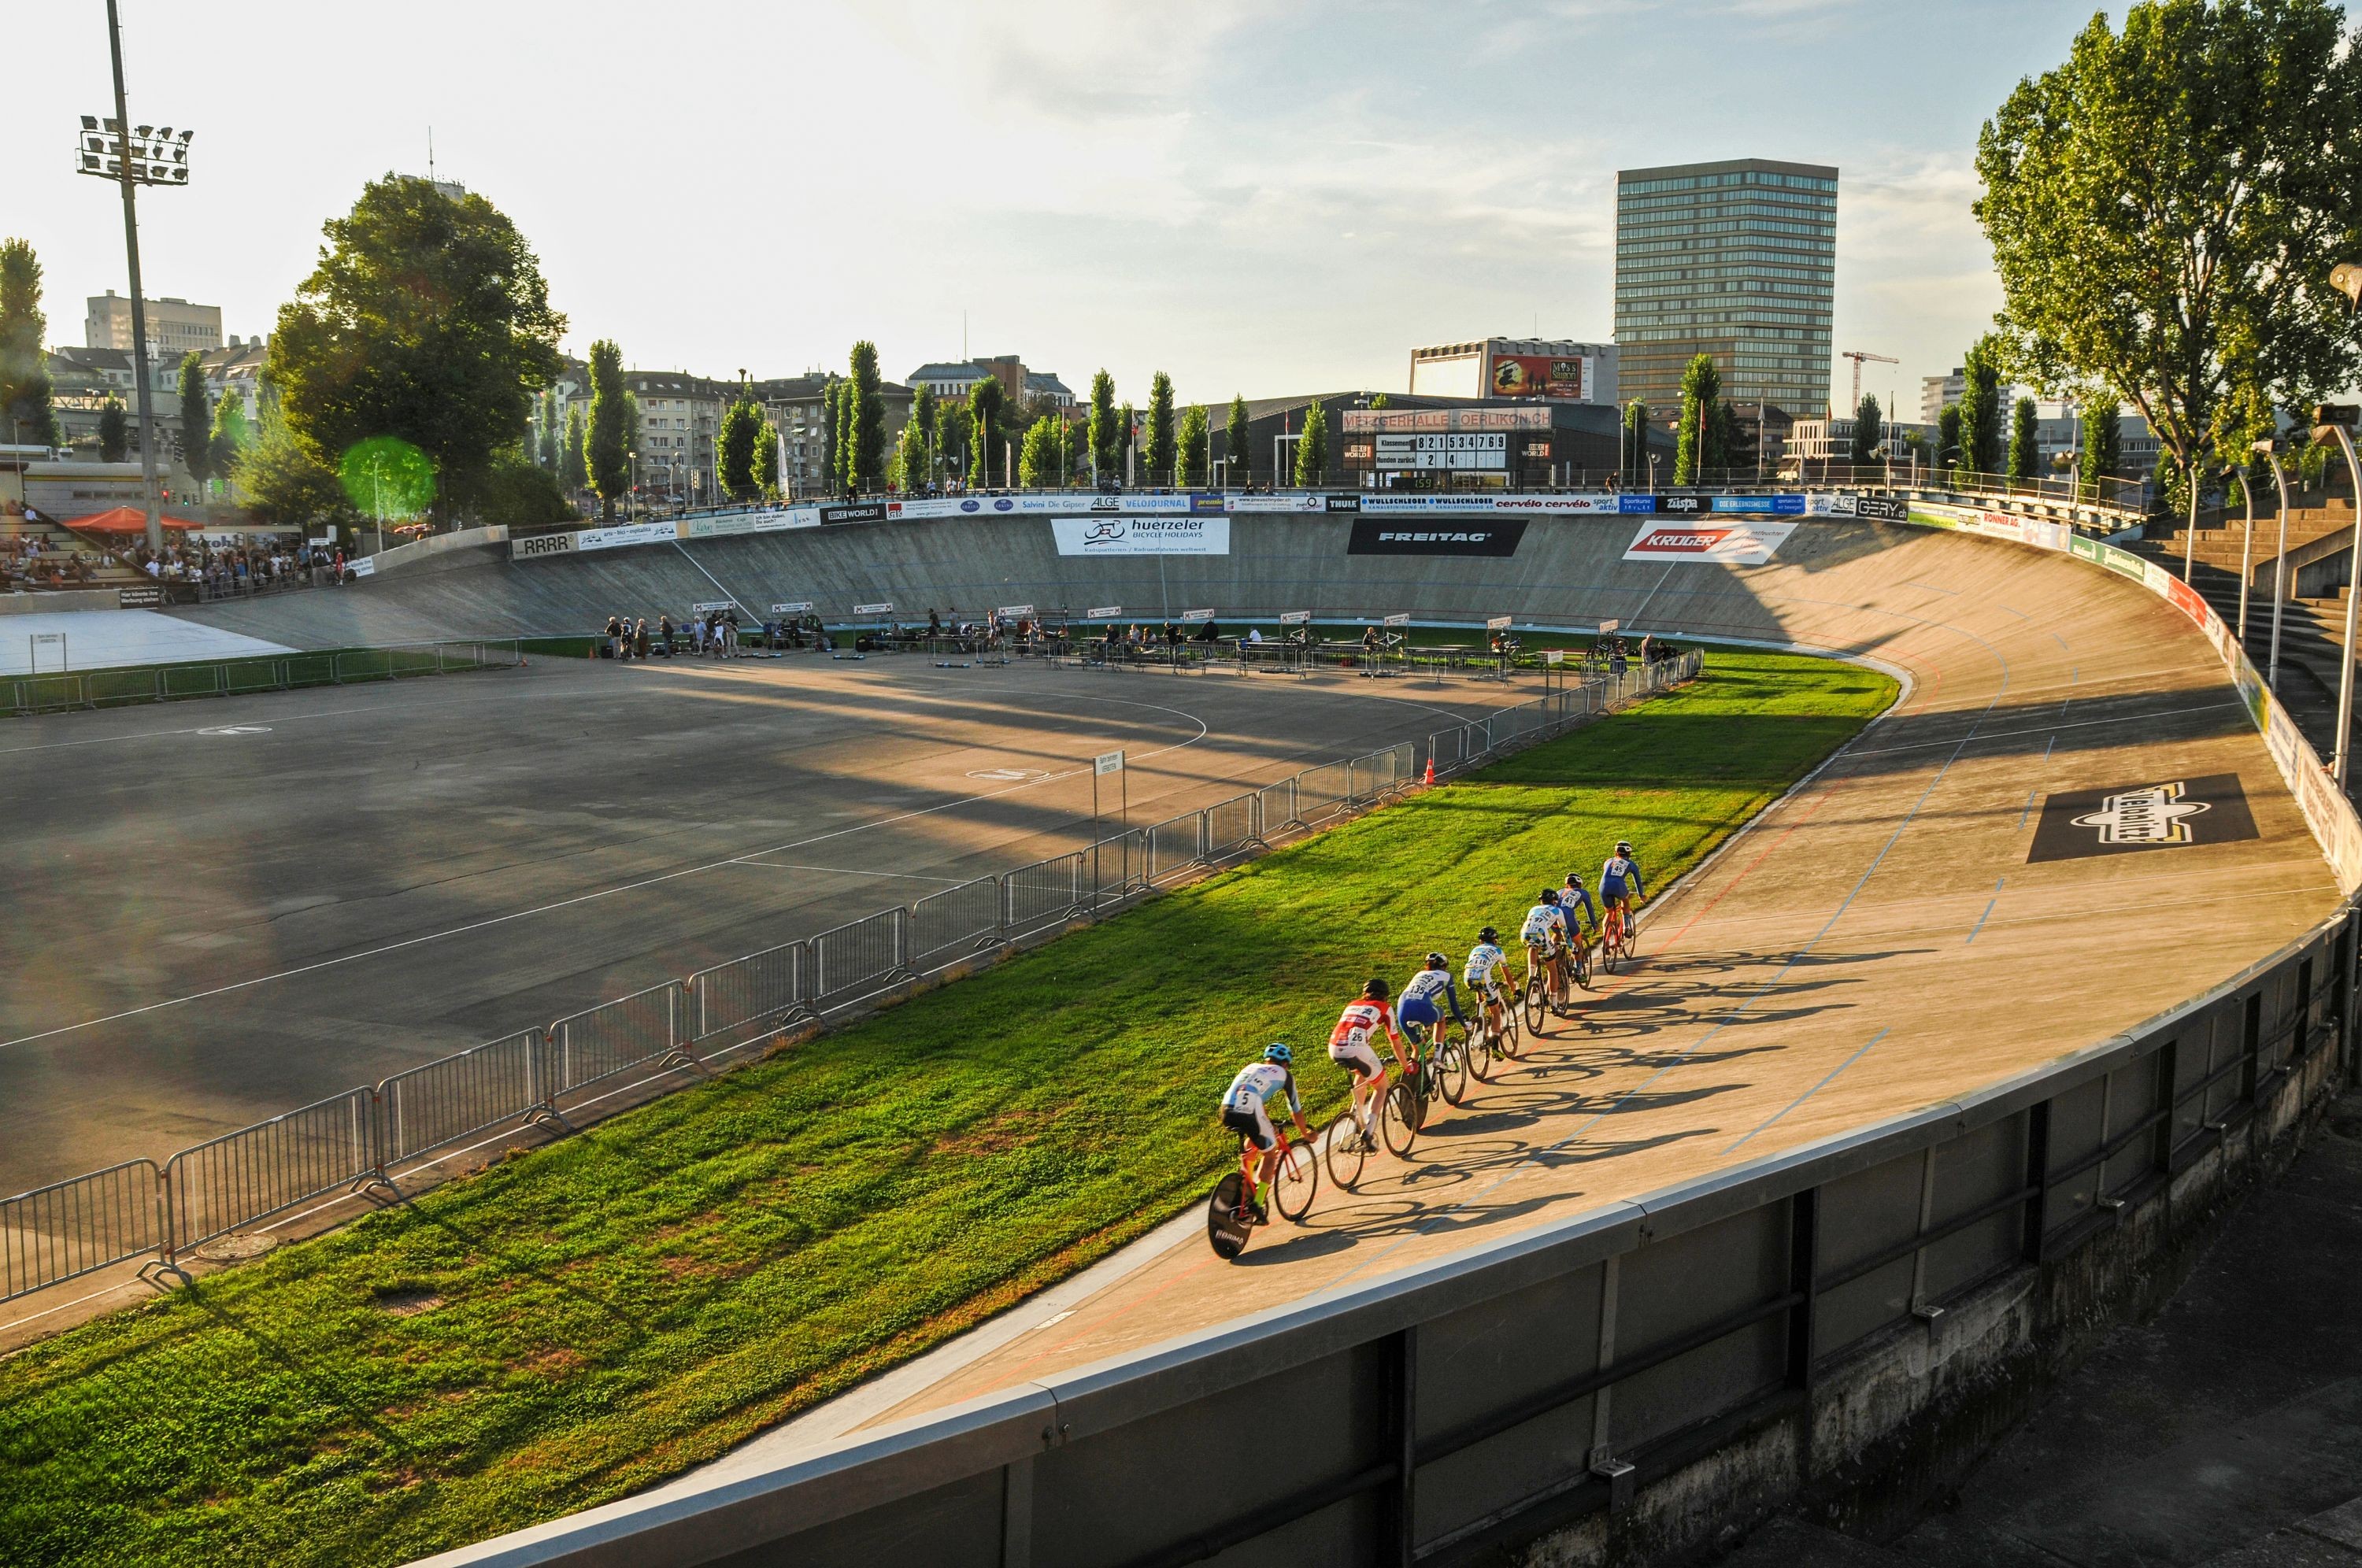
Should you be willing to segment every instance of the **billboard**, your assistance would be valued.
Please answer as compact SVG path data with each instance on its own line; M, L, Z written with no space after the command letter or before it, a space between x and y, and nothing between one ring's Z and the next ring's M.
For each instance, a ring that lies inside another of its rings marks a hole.
M1588 367L1584 358L1496 354L1492 357L1489 376L1490 396L1508 398L1545 398L1580 401L1584 395Z
M1380 470L1457 469L1502 469L1507 467L1508 436L1505 433L1410 432L1375 434L1374 467Z
M1392 521L1367 518L1354 522L1347 552L1351 555L1395 555L1507 558L1516 554L1528 523L1523 517L1451 524L1430 521Z
M1065 517L1051 520L1058 554L1065 556L1230 555L1230 519L1226 516L1127 516Z
M1643 525L1622 558L1628 561L1698 561L1727 565L1755 565L1767 563L1775 550L1795 529L1795 524L1755 521L1743 522L1716 519L1709 522L1687 523L1653 522Z

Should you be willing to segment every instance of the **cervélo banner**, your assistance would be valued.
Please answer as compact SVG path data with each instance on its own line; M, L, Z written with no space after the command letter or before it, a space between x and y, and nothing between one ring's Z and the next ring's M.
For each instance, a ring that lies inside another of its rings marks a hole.
M1348 554L1507 558L1516 554L1527 526L1527 519L1515 517L1452 522L1432 519L1359 519L1352 524Z

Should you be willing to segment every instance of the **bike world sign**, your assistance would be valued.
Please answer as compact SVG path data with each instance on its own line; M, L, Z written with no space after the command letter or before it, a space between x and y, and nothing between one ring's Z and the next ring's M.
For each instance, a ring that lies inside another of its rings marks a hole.
M1658 522L1642 526L1622 558L1628 561L1696 561L1725 565L1764 565L1795 529L1795 524L1761 521L1738 522L1720 518L1694 523Z
M1528 524L1524 518L1485 519L1456 523L1440 520L1376 520L1364 518L1352 524L1348 555L1395 555L1507 558L1516 554Z
M1060 556L1104 556L1230 555L1230 519L1226 516L1174 515L1170 516L1098 516L1052 519L1051 524Z
M2027 856L2029 863L2257 839L2259 835L2236 775L2217 775L2058 793L2047 798Z

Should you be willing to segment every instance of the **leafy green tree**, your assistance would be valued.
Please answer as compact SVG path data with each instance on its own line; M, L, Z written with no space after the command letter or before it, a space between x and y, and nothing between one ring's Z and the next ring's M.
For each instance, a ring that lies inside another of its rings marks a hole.
M226 481L235 476L255 436L239 399L225 398L215 411L206 444L209 471Z
M1103 368L1095 373L1090 385L1087 440L1095 478L1104 481L1120 476L1122 441L1126 438L1117 426L1112 377Z
M1043 415L1036 419L1028 429L1020 454L1020 485L1031 489L1057 488L1062 482L1060 456L1061 436L1060 423L1054 416Z
M1247 407L1242 396L1234 394L1226 416L1224 452L1224 479L1227 485L1243 486L1250 482L1252 475L1251 456L1249 449L1249 419Z
M775 425L767 419L762 419L759 424L753 457L752 476L757 493L767 498L777 496L779 487L779 434Z
M1937 448L1933 460L1939 465L1957 466L1959 462L1962 420L1960 404L1953 403L1941 408L1937 423Z
M1295 484L1301 488L1317 488L1322 484L1328 469L1328 423L1324 407L1316 401L1307 407L1295 450Z
M849 492L859 490L858 412L858 390L850 379L838 381L835 386L837 433L837 466L834 479L837 489Z
M933 454L938 448L938 409L936 398L931 387L922 383L914 392L911 415L905 429L917 428L923 460L916 470L906 470L906 484L924 484L933 478Z
M2112 394L2103 393L2096 407L2087 406L2081 415L2081 483L2097 491L2102 480L2122 478L2122 434L2120 408Z
M757 449L763 424L761 410L743 391L724 412L718 430L717 462L720 487L733 500L749 499L760 492L755 472Z
M970 483L990 487L995 457L999 455L997 420L1004 400L1001 386L998 381L988 376L971 388L967 401L970 427L970 446L973 461ZM1004 481L1010 477L1004 472Z
M2269 406L2300 407L2352 381L2357 369L2357 326L2327 278L2333 263L2354 257L2362 173L2362 51L2351 48L2341 10L2327 0L2259 0L2255 5L2158 0L2130 6L2117 33L2103 11L2076 38L2065 63L2022 82L1981 130L1976 163L1984 190L1974 209L1992 245L2005 300L2000 320L2017 366L2044 387L2089 382L2145 414L2165 451L2184 466L2202 449L2235 450L2263 431Z
M1960 466L1974 474L2001 473L2003 452L2001 409L2001 387L2004 346L1991 334L1972 345L1964 358L1964 381L1960 404Z
M1133 405L1128 402L1120 405L1117 414L1118 436L1118 473L1124 476L1128 483L1137 474L1139 467L1140 420Z
M63 446L63 434L55 415L46 351L46 319L41 307L42 270L29 243L18 237L0 242L0 427L12 444Z
M1390 392L1379 392L1373 395L1369 406L1374 411L1384 410L1391 406L1392 402Z
M557 394L554 389L545 389L539 396L535 423L539 436L534 458L548 471L556 475L561 468L560 428Z
M1867 465L1876 461L1883 411L1873 394L1863 394L1856 411L1848 460L1856 465Z
M582 407L578 402L568 408L560 472L561 486L570 494L589 487L587 451L588 428Z
M98 428L98 436L101 461L122 462L127 458L129 437L124 404L111 394L102 407Z
M2037 477L2038 447L2036 406L2034 398L2020 396L2013 406L2012 429L2007 456L2007 473L2012 480L2032 480Z
M1187 487L1202 486L1208 480L1208 445L1210 427L1208 411L1203 405L1190 404L1180 415L1176 438L1181 467L1180 482Z
M214 474L210 460L213 431L213 414L200 352L193 350L185 354L178 369L177 386L182 464L203 490Z
M452 499L453 511L485 525L528 527L570 521L578 515L552 474L532 460L522 445L495 453L488 468L469 480L467 491Z
M1707 445L1705 466L1710 470L1726 470L1738 466L1740 452L1750 445L1751 437L1742 424L1733 404L1727 399L1719 399L1714 405L1707 425Z
M602 339L592 345L589 360L591 400L585 447L588 486L600 496L602 519L613 519L616 502L627 495L631 485L630 442L636 437L636 425L623 381L620 348L613 340Z
M1152 377L1150 403L1142 455L1150 483L1170 485L1175 480L1175 413L1173 383L1168 374L1159 370Z
M319 462L291 433L272 404L264 403L258 438L240 462L238 482L247 510L265 524L283 527L306 527L315 524L349 521L353 510L337 474Z
M838 421L841 406L837 382L830 381L823 385L821 401L821 415L822 430L822 449L821 469L825 488L835 489L841 466Z
M882 489L885 467L884 403L877 346L867 339L855 343L850 355L851 383L854 388L853 421L855 450L854 476L857 488L867 493Z
M1625 468L1623 481L1627 486L1645 484L1650 479L1648 458L1649 406L1643 400L1634 399L1625 408L1623 449Z
M919 421L914 417L906 423L900 436L895 455L889 467L891 481L905 491L922 489L927 481L929 466L928 447Z
M938 405L935 455L949 471L967 472L970 456L971 428L969 413L965 403L955 402Z
M494 454L517 446L526 434L533 394L556 378L564 317L551 309L535 254L511 222L480 194L446 195L423 178L392 175L367 186L348 215L324 226L329 244L292 302L281 308L270 349L270 369L289 427L324 462L370 436L395 436L426 454L443 478L445 493L468 493L470 476L488 470Z
M1718 371L1710 355L1701 351L1686 365L1681 383L1682 404L1672 484L1684 486L1699 483L1705 469L1711 466L1712 418L1720 396Z

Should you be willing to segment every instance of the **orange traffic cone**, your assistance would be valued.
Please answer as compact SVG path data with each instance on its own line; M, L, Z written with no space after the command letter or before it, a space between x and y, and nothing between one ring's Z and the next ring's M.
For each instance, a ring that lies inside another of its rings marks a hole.
M1425 786L1433 786L1436 782L1433 755L1430 753L1426 764L1423 782Z

